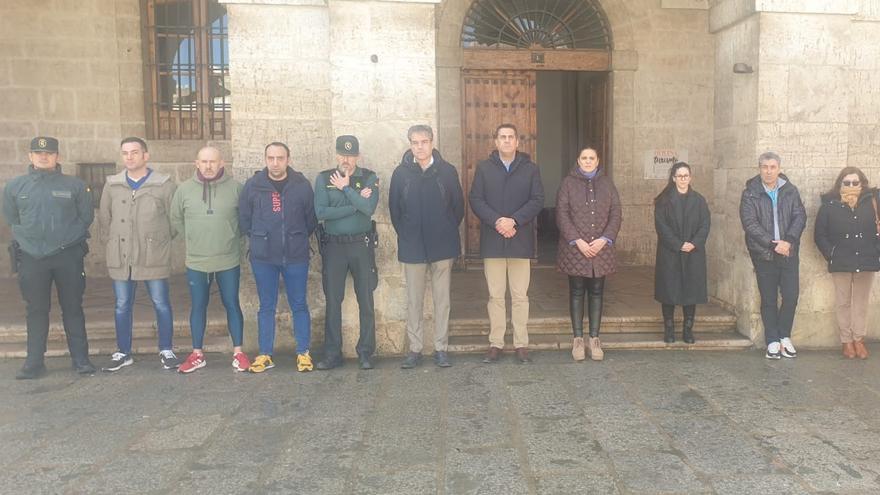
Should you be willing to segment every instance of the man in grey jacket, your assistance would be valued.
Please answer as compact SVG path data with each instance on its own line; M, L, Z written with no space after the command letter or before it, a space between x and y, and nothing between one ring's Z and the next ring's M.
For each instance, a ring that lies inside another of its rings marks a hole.
M155 171L148 166L149 154L146 142L136 136L121 140L121 156L125 170L107 178L102 194L99 215L99 223L102 240L106 246L106 260L115 295L115 321L117 350L103 371L114 372L132 364L132 317L137 281L143 281L152 301L157 321L160 361L164 369L176 369L180 362L172 350L173 320L168 281L171 271L171 245L170 206L176 186L170 176Z
M740 202L740 217L745 233L746 244L754 266L761 299L761 313L767 347L766 357L770 359L795 358L797 354L790 337L799 293L799 241L806 224L806 213L798 190L781 171L781 159L775 152L767 152L760 155L758 161L760 173L747 181ZM780 292L782 297L781 307L777 303Z

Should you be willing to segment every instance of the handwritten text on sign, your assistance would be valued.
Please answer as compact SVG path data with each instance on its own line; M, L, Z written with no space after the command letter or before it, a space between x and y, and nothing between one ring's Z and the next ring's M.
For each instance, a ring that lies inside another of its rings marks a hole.
M687 163L688 159L688 150L684 149L656 149L646 151L644 155L644 179L650 179L667 180L669 176L669 168L676 162L682 161Z

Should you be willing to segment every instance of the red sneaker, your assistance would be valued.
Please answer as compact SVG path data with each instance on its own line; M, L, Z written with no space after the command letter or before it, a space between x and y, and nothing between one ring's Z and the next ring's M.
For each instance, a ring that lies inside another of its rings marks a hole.
M192 352L178 368L179 373L190 373L195 371L206 366L206 361L204 355L200 353Z
M243 372L247 371L251 365L251 363L247 355L243 352L238 352L233 355L232 365L235 371Z

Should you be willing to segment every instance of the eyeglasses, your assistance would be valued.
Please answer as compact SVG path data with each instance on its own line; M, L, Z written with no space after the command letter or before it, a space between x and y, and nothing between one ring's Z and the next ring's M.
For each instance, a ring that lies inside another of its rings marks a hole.
M674 178L679 179L687 179L691 177L688 173L687 175L674 175Z
M849 181L845 180L843 182L842 180L842 185L849 187L856 187L860 185L860 180Z

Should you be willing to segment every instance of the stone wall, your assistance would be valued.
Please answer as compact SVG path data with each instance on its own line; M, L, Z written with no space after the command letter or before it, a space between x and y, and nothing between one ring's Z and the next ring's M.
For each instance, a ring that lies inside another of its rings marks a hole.
M713 278L718 297L737 306L740 331L761 342L762 336L754 276L742 240L742 231L736 211L744 180L757 173L756 156L765 150L775 150L782 156L784 171L799 188L807 209L808 225L802 239L800 300L792 338L805 346L832 346L838 343L835 321L833 287L824 262L813 243L813 226L821 193L828 189L842 166L860 166L874 184L880 181L880 61L880 23L868 2L849 1L831 2L766 0L752 4L727 0L713 6L713 27L717 29L716 88L716 200L721 207L714 218L718 235L713 240L710 263L726 276ZM756 71L752 74L732 74L733 62L749 63ZM880 329L869 327L869 337L880 337Z
M0 184L26 171L28 143L36 134L56 136L60 141L60 158L66 173L76 174L76 162L116 162L119 142L121 135L144 135L144 104L139 0L79 0L75 2L36 2L24 0L4 0L0 5L0 141ZM100 267L103 249L96 249L87 259L89 267ZM0 245L5 246L11 237L6 222L0 222ZM0 271L9 265L5 249L0 249Z
M713 37L708 31L708 10L704 2L690 0L676 2L649 0L604 0L599 2L609 19L613 42L611 85L612 113L610 120L612 151L606 161L612 162L614 180L620 192L623 205L624 223L616 246L623 263L649 265L654 263L656 240L652 218L652 199L665 184L663 180L645 180L644 174L645 153L654 149L686 149L695 174L694 187L704 193L711 202L713 195L712 140L714 51ZM446 0L438 6L437 63L440 103L438 117L444 152L457 165L462 155L460 70L462 66L461 26L472 0Z
M406 129L417 122L436 126L437 92L434 64L434 6L429 2L273 0L233 0L226 3L230 18L230 51L232 86L237 89L232 134L237 174L243 179L262 166L263 145L276 139L290 144L294 166L313 182L320 170L335 167L334 138L341 134L354 134L361 140L361 165L376 171L380 178L380 202L376 215L381 245L377 253L380 281L375 297L378 348L381 353L401 353L404 342L405 294L402 271L396 255L396 242L387 209L388 182L407 145ZM324 298L321 286L320 257L313 258L309 284L309 300L313 321L313 335L320 341L323 331ZM357 337L358 315L356 300L350 281L343 306L344 350L351 355ZM243 286L253 285L250 277L243 275ZM290 344L289 336L279 340L282 347ZM445 137L441 131L436 138L439 144ZM253 308L256 303L252 298L245 304Z

